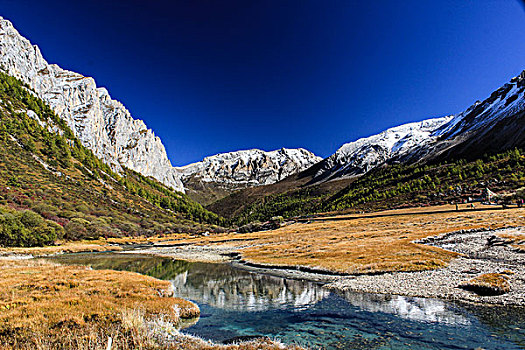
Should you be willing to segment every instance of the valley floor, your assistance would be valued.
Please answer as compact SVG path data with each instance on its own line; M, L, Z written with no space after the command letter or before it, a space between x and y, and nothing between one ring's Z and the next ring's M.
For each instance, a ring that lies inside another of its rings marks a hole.
M452 206L406 209L376 213L314 218L301 222L288 223L277 230L244 234L180 235L153 238L117 239L69 243L61 246L41 248L5 248L0 251L0 348L34 348L36 344L43 344L40 348L61 348L57 342L63 332L78 334L61 345L63 349L73 344L78 348L87 348L96 343L103 346L110 335L125 348L133 348L144 341L144 348L266 349L283 348L280 344L269 341L226 346L216 345L184 335L162 323L165 318L149 318L149 327L140 328L135 321L148 319L148 315L168 315L171 311L162 310L168 305L176 305L178 310L172 317L196 316L198 312L194 305L184 300L169 297L169 283L133 273L107 270L95 271L83 267L61 266L26 257L71 252L117 250L129 253L144 253L192 261L230 262L241 268L280 276L318 281L335 290L379 293L438 298L475 303L514 306L525 306L525 208L478 207L474 209L461 205L458 211ZM462 284L486 276L497 277L500 289L497 295L481 295L458 287ZM160 329L170 342L147 343L151 329Z
M150 248L139 250L144 253L193 261L222 262L229 261L240 267L264 273L325 283L331 289L438 298L486 304L525 306L525 208L504 208L492 206L479 206L473 210L464 203L457 211L453 206L408 209L365 214L317 218L301 223L297 222L272 231L258 232L246 234L233 234L166 239L152 243ZM465 283L474 278L495 273L511 289L502 294L489 296L459 288L460 284Z

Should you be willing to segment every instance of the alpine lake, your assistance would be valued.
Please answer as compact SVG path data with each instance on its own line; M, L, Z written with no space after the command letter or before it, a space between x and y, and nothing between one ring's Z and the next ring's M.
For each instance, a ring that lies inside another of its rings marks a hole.
M338 293L325 289L319 284L307 281L288 279L246 271L227 264L195 263L133 253L81 253L56 256L49 259L62 264L90 266L94 269L107 269L131 271L170 281L174 285L175 296L191 300L200 306L201 317L181 331L218 342L227 343L264 336L290 344L296 344L313 349L525 349L525 313L523 309L515 309L457 304L435 299L415 298L400 296L350 292Z

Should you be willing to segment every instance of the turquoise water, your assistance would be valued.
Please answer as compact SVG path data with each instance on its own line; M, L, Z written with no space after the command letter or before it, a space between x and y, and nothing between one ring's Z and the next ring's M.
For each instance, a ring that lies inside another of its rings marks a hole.
M234 268L227 264L192 263L143 255L110 253L112 254L77 254L52 258L63 262L89 265L96 269L104 268L133 271L172 281L176 295L194 301L200 306L201 316L198 322L183 331L214 341L227 342L261 336L267 336L278 339L286 343L295 343L313 348L334 349L525 349L525 315L522 309L514 309L461 306L439 300L359 293L333 293L314 283L257 274Z

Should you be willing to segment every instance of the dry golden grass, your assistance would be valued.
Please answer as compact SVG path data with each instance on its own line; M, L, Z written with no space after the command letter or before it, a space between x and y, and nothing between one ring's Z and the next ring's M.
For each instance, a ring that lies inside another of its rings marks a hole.
M510 292L510 286L508 282L508 277L506 274L492 273L487 273L476 277L468 281L461 283L460 287L467 290L472 291L478 294L483 295L498 295Z
M34 256L40 256L63 253L93 252L98 252L111 250L116 251L122 250L122 248L118 246L111 246L108 241L102 239L98 240L85 241L63 242L57 242L57 245L53 246L23 248L15 247L10 247L4 248L0 247L0 255L8 253L17 254L30 254Z
M176 241L176 243L209 244L225 244L239 248L243 258L250 262L278 266L306 266L312 268L350 274L367 273L377 273L393 271L417 271L437 268L445 265L458 254L430 246L413 243L414 240L464 229L493 228L525 225L525 209L513 209L503 210L492 207L486 207L493 210L478 210L470 211L464 210L456 211L454 205L386 211L372 214L350 215L315 220L308 224L298 223L272 231L243 234L227 234ZM459 209L466 209L466 205L462 205Z
M39 260L0 260L0 344L13 344L36 335L60 335L60 332L76 330L81 334L98 334L98 330L113 327L121 322L121 313L128 309L142 309L145 316L162 315L175 323L181 318L197 317L200 311L196 305L183 299L169 297L171 283L135 273L107 270L97 271L78 266L62 266Z

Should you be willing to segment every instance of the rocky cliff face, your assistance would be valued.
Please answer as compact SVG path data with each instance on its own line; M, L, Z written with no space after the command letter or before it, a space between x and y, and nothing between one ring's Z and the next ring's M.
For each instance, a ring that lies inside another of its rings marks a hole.
M38 47L20 35L10 22L0 17L0 66L7 73L20 79L26 83L65 121L84 145L93 151L95 155L111 166L117 172L124 166L147 176L151 176L179 191L184 191L179 175L170 162L160 138L154 135L153 131L147 128L143 121L133 118L125 107L118 101L112 99L107 90L97 86L93 78L63 69L56 65L48 63L43 57Z

